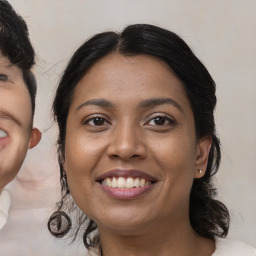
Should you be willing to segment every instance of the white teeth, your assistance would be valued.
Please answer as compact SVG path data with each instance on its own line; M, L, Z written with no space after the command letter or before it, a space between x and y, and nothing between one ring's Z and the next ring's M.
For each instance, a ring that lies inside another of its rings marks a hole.
M128 179L127 177L126 184L126 188L133 188L134 186L134 182L133 178L129 177Z
M111 187L111 185L112 183L110 178L107 178L106 180L107 186Z
M147 181L143 178L138 178L129 177L126 179L123 177L115 177L111 178L107 178L102 181L102 185L115 188L120 188L124 189L124 188L128 189L133 188L144 187L149 185L152 183L149 181Z
M118 186L117 179L114 177L112 180L112 187L117 188Z
M0 138L4 138L8 136L8 135L4 130L0 129Z
M125 178L121 177L120 176L117 180L118 189L119 188L125 188L126 187L126 183Z
M138 178L136 178L134 184L135 182L135 187L140 187L140 179Z

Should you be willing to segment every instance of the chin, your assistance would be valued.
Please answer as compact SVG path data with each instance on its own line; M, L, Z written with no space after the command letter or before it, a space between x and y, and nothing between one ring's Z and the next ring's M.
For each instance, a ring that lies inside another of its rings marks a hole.
M112 230L112 232L114 232L125 235L133 235L139 231L142 231L148 227L153 220L148 216L150 215L142 212L144 211L139 211L140 214L138 214L138 210L133 211L124 209L119 209L121 210L110 211L112 212L108 214L105 210L104 217L102 219L103 215L99 218L94 220L98 226L99 230L101 229L105 229Z

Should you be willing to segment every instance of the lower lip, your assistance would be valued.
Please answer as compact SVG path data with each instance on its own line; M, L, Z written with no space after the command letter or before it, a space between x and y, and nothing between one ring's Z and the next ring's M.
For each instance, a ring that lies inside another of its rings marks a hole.
M100 187L110 196L115 199L123 199L121 200L130 199L134 199L139 197L148 192L153 188L154 184L150 184L150 185L144 187L132 188L126 189L116 188L105 186L104 186L100 184Z

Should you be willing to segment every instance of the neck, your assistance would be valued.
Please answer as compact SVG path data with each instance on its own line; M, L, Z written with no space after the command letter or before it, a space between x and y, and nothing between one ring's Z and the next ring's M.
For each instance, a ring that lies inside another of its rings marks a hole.
M162 225L148 225L143 229L128 232L126 231L120 232L110 231L103 228L99 227L101 245L103 252L103 256L116 256L120 255L125 256L153 256L157 255L166 256L174 255L187 256L211 256L215 248L214 241L201 237L194 232L187 217L186 221L169 223L168 221L164 221ZM177 226L176 223L180 223Z

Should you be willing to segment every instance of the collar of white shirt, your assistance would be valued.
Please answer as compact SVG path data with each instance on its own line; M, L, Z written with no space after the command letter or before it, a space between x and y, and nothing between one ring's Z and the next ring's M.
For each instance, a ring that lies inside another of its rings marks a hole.
M6 224L8 216L9 209L11 204L11 197L9 192L5 189L3 189L0 194L0 230Z

